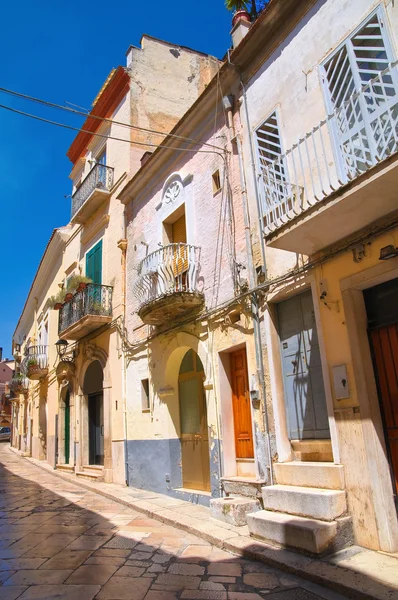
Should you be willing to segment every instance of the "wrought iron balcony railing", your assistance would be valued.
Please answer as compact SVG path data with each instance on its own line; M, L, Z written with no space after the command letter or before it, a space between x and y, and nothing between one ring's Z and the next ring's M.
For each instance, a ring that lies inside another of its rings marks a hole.
M16 393L14 394L22 393L26 392L28 390L29 386L29 382L28 378L21 373L18 373L14 375L14 377L8 382L8 386L10 391Z
M200 263L200 248L185 243L175 243L163 247L153 252L141 261L138 267L138 277L134 289L134 293L139 303L140 307L168 295L172 295L179 292L194 293L201 293L198 286L198 275Z
M370 169L398 150L398 61L380 73L358 92L354 94L282 155L261 170L260 181L265 234L269 235L328 196Z
M59 321L58 332L60 334L86 316L112 316L112 297L113 287L90 283L82 290L74 294L73 299L69 302L65 303L59 311Z
M73 218L90 196L95 189L98 189L109 192L113 185L114 169L108 166L100 164L95 164L88 174L76 190L72 196L72 218Z
M38 379L46 375L48 368L48 345L32 345L25 348L24 355L24 359L22 360L20 370L23 375L31 379Z

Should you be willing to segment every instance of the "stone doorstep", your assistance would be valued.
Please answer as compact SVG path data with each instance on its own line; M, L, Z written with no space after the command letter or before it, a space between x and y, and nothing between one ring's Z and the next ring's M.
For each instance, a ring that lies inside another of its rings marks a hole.
M259 562L311 581L354 599L363 600L391 600L391 589L371 577L365 577L364 573L359 573L322 560L312 558L287 549L282 549L246 536L237 536L226 539L213 540L213 545L238 556ZM200 537L206 536L193 525L180 524L178 520L179 515L177 510L174 518L164 518L145 508L135 505L134 498L127 500L125 495L121 498L116 492L112 493L103 489L106 485L101 486L92 481L76 480L76 476L54 471L51 466L35 459L27 458L35 465L59 478L89 490L124 505L159 521ZM120 486L117 491L125 491L129 488ZM381 553L375 552L375 556L379 557ZM18 454L11 446L10 450Z
M212 517L238 527L246 525L246 514L261 510L260 500L256 499L244 498L240 497L236 498L230 497L213 499L210 502L210 509Z
M332 521L341 516L347 512L346 497L345 492L340 490L330 490L317 488L283 485L276 484L272 486L267 486L262 488L262 493L264 509L294 515L316 519L323 521Z
M267 482L264 480L259 480L252 478L234 476L232 477L222 477L221 480L222 487L227 495L235 496L241 496L251 498L256 498L260 499L262 494L261 489Z
M277 483L283 485L290 485L328 489L344 490L345 486L344 477L344 466L328 462L307 462L293 461L282 463L274 463L274 470Z

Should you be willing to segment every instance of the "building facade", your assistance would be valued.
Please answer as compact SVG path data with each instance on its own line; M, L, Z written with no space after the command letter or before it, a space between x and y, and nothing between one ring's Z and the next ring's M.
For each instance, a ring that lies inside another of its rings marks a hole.
M152 38L143 36L140 48L130 47L127 53L127 66L113 70L102 87L82 128L67 153L73 165L71 176L73 182L71 220L67 226L54 232L45 252L14 335L14 348L19 361L18 373L27 385L20 389L19 400L15 404L15 436L13 443L19 450L67 471L76 472L80 477L125 483L125 407L123 331L125 311L124 286L125 239L123 207L116 198L123 184L139 168L141 156L159 142L211 79L218 62L211 57Z
M258 28L269 32L257 70L253 73L250 66L241 71L244 84L242 118L245 125L243 139L249 198L259 200L260 218L259 237L263 235L268 283L264 320L266 340L267 390L273 401L277 457L274 467L276 486L263 494L265 511L250 520L253 534L266 536L273 527L293 543L296 530L288 525L292 514L333 521L345 538L345 514L351 519L355 542L368 548L396 551L398 546L397 511L397 450L396 431L398 408L396 396L397 266L397 208L395 163L397 156L397 10L391 2L348 2L333 0L302 3L302 14L291 14L288 21L283 7L271 4ZM334 510L325 499L326 491L336 502ZM273 31L281 37L274 46ZM344 470L344 481L336 475Z

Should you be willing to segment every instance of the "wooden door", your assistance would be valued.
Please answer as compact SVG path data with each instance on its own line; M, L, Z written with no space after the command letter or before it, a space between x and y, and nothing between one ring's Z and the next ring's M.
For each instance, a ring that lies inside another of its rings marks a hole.
M93 283L98 284L102 284L102 239L86 254L86 276L92 279Z
M251 413L246 354L246 349L242 349L231 354L231 375L232 399L234 423L236 458L249 459L254 458L254 454Z
M104 430L103 407L103 394L90 394L88 398L89 406L89 464L96 465L104 465Z
M210 491L210 465L206 400L203 384L204 373L202 364L196 353L191 350L185 356L181 365L179 377L179 391L181 434L182 472L183 488Z
M65 464L69 464L70 456L70 393L68 389L65 398L65 404L64 408L65 412L64 417L64 448Z
M385 430L387 450L389 455L395 490L395 495L398 496L398 322L391 325L375 329L370 332L371 340L374 352L374 360L376 368L379 387L379 392L381 403L381 407Z
M364 296L368 320L370 341L380 404L381 415L384 428L387 456L389 461L393 485L395 503L398 511L398 279L394 279L385 283L373 287L364 291Z
M172 224L172 240L173 244L180 244L174 247L174 251L173 270L176 281L182 287L184 283L182 275L188 269L187 250L185 245L187 242L186 227L185 214Z
M277 308L278 315L284 385L285 400L289 438L293 440L308 439L325 439L330 438L325 394L319 346L311 290L280 303Z

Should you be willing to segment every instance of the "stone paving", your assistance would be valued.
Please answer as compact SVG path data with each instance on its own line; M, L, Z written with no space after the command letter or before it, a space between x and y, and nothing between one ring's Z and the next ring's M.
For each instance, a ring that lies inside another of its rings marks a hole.
M0 600L47 600L53 598L64 600L178 600L319 600L342 600L342 596L311 583L256 562L239 558L212 545L203 539L145 516L115 501L109 500L74 483L60 479L11 452L6 444L0 444Z

